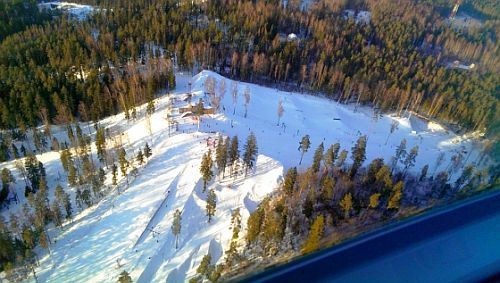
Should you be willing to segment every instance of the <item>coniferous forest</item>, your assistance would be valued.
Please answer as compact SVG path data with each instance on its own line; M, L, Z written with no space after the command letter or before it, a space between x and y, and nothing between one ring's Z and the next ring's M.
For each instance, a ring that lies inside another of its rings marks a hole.
M137 104L149 99L156 90L173 86L172 60L184 69L212 69L236 79L255 82L276 83L284 87L323 92L329 97L344 102L354 101L372 105L382 110L413 111L430 118L436 118L465 130L486 130L492 133L498 132L499 49L496 39L499 33L497 16L489 16L481 28L468 31L455 30L445 23L448 11L438 4L450 5L448 1L363 1L320 1L304 12L294 0L284 9L277 3L265 1L214 1L202 2L153 0L149 1L82 1L103 8L88 20L76 23L61 15L52 15L52 20L48 21L46 12L35 12L33 17L18 17L32 14L37 3L20 1L7 2L7 24L3 26L0 49L0 126L7 129L26 129L48 121L54 123L73 118L95 120L122 110L131 110ZM342 17L344 8L368 9L373 13L369 24L360 24ZM459 59L479 65L476 72L445 68L445 58ZM287 40L287 34L297 34L297 40ZM479 9L487 4L480 0Z
M315 157L307 169L287 168L279 187L251 212L243 233L240 209L232 211L230 228L233 236L223 264L212 265L209 253L202 260L192 281L231 279L240 272L273 263L269 258L284 259L336 244L355 235L442 203L468 196L498 184L500 156L500 58L500 5L495 0L463 0L463 9L480 20L482 24L467 28L453 26L449 19L455 0L312 0L306 9L301 0L277 1L218 0L198 1L174 0L79 0L74 2L91 5L96 9L87 18L78 20L61 11L40 8L35 0L0 0L0 162L22 158L15 166L26 185L23 193L27 200L23 208L24 217L12 214L8 222L0 217L0 271L19 270L11 278L27 278L37 264L36 246L50 249L51 241L46 226L51 223L60 228L64 221L71 221L76 213L99 202L109 190L104 186L108 172L116 188L118 176L126 178L126 187L153 154L147 142L136 152L127 152L120 140L112 150L106 147L113 134L98 126L101 119L122 112L128 121L140 116L139 106L147 102L147 119L154 113L157 94L175 89L177 71L196 73L207 68L231 79L325 97L339 103L371 106L378 113L394 113L398 116L411 115L438 122L459 134L478 132L485 142L481 154L491 156L494 164L487 169L465 165L460 154L454 155L446 171L430 173L444 162L439 155L435 164L426 164L418 174L412 172L419 147L406 148L406 139L397 147L391 160L376 159L366 163L367 136L361 134L355 145L324 144L312 149L308 134L299 143L300 163L307 152ZM251 132L243 142L244 150L240 157L238 137L220 137L217 147L202 155L200 170L208 224L216 216L217 192L209 187L211 182L251 175L256 166L259 147L257 137ZM50 205L44 165L33 152L58 151L68 186L76 190L74 207L68 193L61 186L55 187L55 200ZM16 181L10 170L5 167L1 172L0 206L18 199L8 190ZM177 250L183 229L183 211L177 210L171 230ZM63 126L69 141L61 144L50 133L51 125ZM347 10L371 12L368 22L345 15ZM37 150L17 148L14 141L25 141L29 133ZM201 97L195 115L200 120L205 111ZM285 110L280 99L278 110L278 126ZM95 128L95 135L80 126L79 121ZM119 282L131 282L129 274L124 270ZM454 62L475 66L470 69L456 68ZM248 88L245 105L245 119L251 92ZM93 143L97 153L96 160L92 155ZM451 174L460 173L451 183Z

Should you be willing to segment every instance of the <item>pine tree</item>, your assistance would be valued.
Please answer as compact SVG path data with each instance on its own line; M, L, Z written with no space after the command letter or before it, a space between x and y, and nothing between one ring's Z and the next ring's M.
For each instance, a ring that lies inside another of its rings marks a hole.
M340 202L340 205L344 213L344 217L347 218L349 218L350 213L352 208L353 208L353 204L352 197L351 193L346 193Z
M235 136L231 139L231 145L229 150L228 159L229 157L228 162L231 167L231 171L230 173L232 176L233 172L233 167L235 167L239 160L240 154L239 149L239 145L238 138L239 137Z
M296 167L292 167L287 171L283 185L283 189L285 193L289 196L291 196L293 191L294 191L294 187L296 182L297 176L297 169Z
M197 273L202 275L204 276L208 276L211 271L211 258L210 254L206 254L202 259L202 260L196 271Z
M301 158L299 162L299 164L300 166L303 159L304 154L309 150L310 146L310 140L309 135L305 135L301 140L299 143L299 147L298 149L301 153Z
M406 147L407 143L406 139L403 139L400 144L396 149L395 155L392 159L392 165L391 174L392 174L397 165L397 163L401 161L405 158L407 153L406 151Z
M466 183L470 180L473 175L474 171L474 166L469 164L470 165L465 166L465 167L462 172L462 173L458 179L456 180L455 185L457 189L457 190L461 189L462 185Z
M66 193L62 187L58 184L55 189L55 196L58 203L58 204L63 206L66 214L66 219L71 219L72 215L72 208L69 194Z
M118 283L131 283L133 282L132 279L127 271L122 271L120 274L120 275L118 279Z
M100 161L103 162L106 160L106 144L104 128L98 128L96 132L96 137L95 144L97 151L97 155Z
M247 230L246 237L247 245L250 245L256 242L261 231L261 228L265 214L264 215L263 205L265 201L264 200L261 204L255 211L251 213L247 221Z
M385 165L383 165L379 170L375 176L375 180L378 186L384 194L384 195L392 188L393 182L391 177L391 173L389 167Z
M382 158L377 158L373 160L372 161L368 167L367 173L363 179L363 184L367 186L370 186L375 183L376 179L376 175L377 173L384 164L384 162Z
M421 181L425 179L427 175L429 167L429 166L427 163L422 169L420 174L419 181Z
M155 111L155 101L152 99L151 98L148 102L146 110L147 115L151 116Z
M50 241L47 234L45 230L41 230L39 237L39 243L41 247L45 249L49 249L49 253L50 253L49 244L50 246Z
M75 187L77 184L78 175L77 177L77 171L74 165L70 164L72 165L69 165L68 179L68 183L71 187Z
M124 148L122 146L118 151L118 159L120 167L120 170L122 174L122 176L127 176L127 171L129 164L128 160L126 158L126 152Z
M342 150L339 155L336 166L337 167L340 169L342 169L347 158L348 152L346 150Z
M391 195L389 199L388 205L387 208L390 209L395 209L395 210L399 209L402 196L403 185L403 181L399 181L394 187Z
M332 176L328 175L325 175L321 183L321 199L323 203L323 204L328 205L333 198L334 196L334 192L335 184L336 184L335 180Z
M246 143L244 147L245 151L243 157L243 161L245 168L245 177L247 174L248 169L252 170L254 168L257 156L258 150L257 143L255 135L251 132L247 139Z
M302 248L302 253L305 254L310 253L316 250L320 247L320 241L323 234L324 228L324 215L320 215L315 218L315 219L313 223L310 228L309 235Z
M138 153L137 154L136 159L139 165L142 165L144 161L144 157L142 152L143 151L139 149Z
M375 193L371 195L369 201L369 207L373 209L377 208L379 204L379 200L381 195L380 193Z
M229 248L226 252L226 266L230 266L234 260L238 258L237 252L239 235L241 228L241 218L240 209L238 208L233 211L231 219L232 233L232 237Z
M104 183L106 179L106 173L102 167L99 167L98 172L98 177L99 183L101 186L105 184Z
M66 149L64 149L60 154L60 158L62 165L63 169L67 172L69 172L70 165L72 165L72 155L70 150Z
M216 195L214 189L211 189L208 194L207 196L206 207L208 219L209 224L210 223L212 218L215 214L216 210L216 202L217 200Z
M62 224L62 220L63 218L62 214L61 209L58 202L57 201L53 201L55 202L52 202L50 210L52 220L53 220L55 225L59 228Z
M150 159L148 158L151 157L152 154L151 149L148 144L147 142L144 147L144 157L145 155L146 159Z
M200 167L200 172L202 176L203 182L203 188L202 192L205 192L208 182L210 182L213 176L212 167L213 162L212 159L211 155L211 151L210 150L205 154L203 155Z
M32 193L33 193L37 192L39 188L40 180L45 174L44 172L43 165L41 167L40 164L41 164L34 155L29 155L25 160L25 168L27 175L28 180L30 181Z
M228 146L223 140L222 136L219 135L218 140L218 142L216 150L216 162L219 172L219 176L221 172L222 174L222 178L224 178L225 169L227 164L228 156L228 152L227 150ZM226 139L226 142L228 142L228 139Z
M178 247L179 237L181 230L181 223L182 219L181 212L179 209L177 209L174 214L174 218L173 223L171 228L172 230L172 232L175 238L175 248L177 249Z
M114 165L113 163L112 168L112 185L117 185L117 171L118 169L115 163Z
M353 164L352 166L349 174L351 179L353 179L359 169L366 158L366 148L367 136L365 135L359 138L354 146L353 146L351 154L351 159L353 160Z
M316 150L314 154L312 167L311 167L314 173L315 171L315 173L319 172L321 164L321 160L323 159L323 155L324 147L323 143L321 143Z
M315 199L314 189L309 189L309 190L302 206L302 211L304 215L305 215L307 219L310 219L312 215L314 210Z
M331 170L333 167L338 156L340 145L341 144L337 143L335 144L330 146L326 152L324 156L324 162L326 170Z
M1 172L1 176L2 188L6 189L8 191L11 183L15 183L15 179L11 171L7 168L3 168Z
M411 149L409 154L407 155L405 160L403 161L404 167L404 176L406 176L408 170L415 165L416 157L417 157L419 148L418 145Z

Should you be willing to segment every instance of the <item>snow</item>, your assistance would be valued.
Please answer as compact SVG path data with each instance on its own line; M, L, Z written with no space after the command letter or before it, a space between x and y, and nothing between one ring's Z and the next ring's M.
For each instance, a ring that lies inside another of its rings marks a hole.
M213 263L222 262L231 237L229 228L232 210L240 208L244 232L248 216L267 195L272 193L282 179L284 170L292 166L297 166L301 155L297 148L303 135L310 134L311 147L299 169L304 169L311 164L314 150L322 141L327 147L336 142L349 151L356 140L362 135L368 135L366 164L375 158L382 157L388 161L403 138L408 139L408 148L418 145L420 149L414 172L427 164L432 167L439 152L445 152L447 161L438 169L446 168L452 154L466 150L472 152L470 161L477 155L473 138L458 136L445 130L437 124L424 121L414 116L404 118L385 114L375 120L372 109L340 104L320 97L287 92L247 83L238 83L238 99L235 107L232 102L230 80L210 71L204 71L191 78L181 73L176 76L177 86L175 93L157 98L155 112L151 117L151 136L146 126L145 105L138 108L138 120L127 122L123 113L100 121L100 126L109 128L111 132L121 129L124 133L120 137L127 149L129 160L147 141L151 146L153 154L146 165L140 166L137 178L130 177L129 184L122 177L117 188L109 189L107 196L97 204L79 213L71 223L66 223L62 230L51 227L50 232L56 242L51 245L52 255L38 249L42 254L37 272L40 282L116 282L121 270L128 270L134 282L183 282L195 275L196 269L205 254L211 253ZM207 139L216 138L218 133L228 136L239 135L241 149L250 132L255 132L259 149L256 169L246 177L216 179L209 183L209 189L215 189L217 197L217 212L211 223L207 223L205 208L206 193L202 193L202 182L199 170L201 158L208 150ZM190 117L182 117L175 109L184 103L189 82L192 86L192 102L202 98L206 103L210 100L205 94L203 85L208 76L215 78L218 86L222 80L226 80L226 91L218 114L203 116L199 125ZM51 199L56 184L60 182L73 195L75 190L67 187L57 152L48 152L36 156L46 167ZM183 211L179 248L175 249L171 226L175 209ZM166 118L169 102L173 108L171 115L178 124L178 131L170 135ZM9 167L17 178L16 189L21 193L24 183L11 162L5 162L0 167ZM250 88L251 98L248 107L248 117L244 117L244 102L243 93L246 87ZM278 127L277 108L279 99L283 101L284 114ZM22 206L13 204L9 210L3 209L1 214L7 218L11 211L17 211ZM56 127L52 130L60 140L64 140L64 132ZM399 128L389 135L391 123L398 120ZM21 203L25 202L24 196L20 195ZM108 173L108 187L111 178Z
M468 65L461 62L457 60L456 60L451 62L449 62L445 65L449 68L453 68L465 70L472 70L476 67L475 63L472 63Z
M79 20L83 20L87 18L89 14L93 13L96 9L90 5L86 5L68 2L61 2L56 1L52 2L47 2L38 4L40 8L53 9L58 9L66 12L73 16Z
M464 12L459 12L455 17L447 19L447 20L451 26L457 29L472 28L478 28L482 27L483 23L480 19L471 16Z
M361 10L357 12L351 9L347 9L343 11L343 15L344 19L354 18L357 25L358 24L369 24L371 20L371 11Z

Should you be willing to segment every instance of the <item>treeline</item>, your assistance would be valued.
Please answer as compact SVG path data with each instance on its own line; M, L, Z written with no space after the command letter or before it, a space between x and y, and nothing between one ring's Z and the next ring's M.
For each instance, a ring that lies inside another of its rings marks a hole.
M223 275L225 279L240 275L248 268L262 268L271 263L268 259L272 257L272 263L295 256L312 252L320 248L336 244L355 235L396 219L410 215L441 202L447 202L458 197L463 197L485 189L491 181L483 171L467 164L458 178L451 183L449 176L463 166L457 162L457 157L453 157L448 167L443 172L435 172L430 165L424 165L418 174L410 173L418 153L418 146L407 150L404 139L389 162L379 158L375 159L365 166L363 164L366 157L366 137L362 136L350 150L350 160L347 159L349 152L336 143L327 148L321 143L315 151L312 166L300 173L294 166L288 170L282 183L276 193L266 198L250 216L247 221L245 240L246 245L238 250L232 258L239 259L232 262L233 269ZM309 149L305 138L300 145L301 150ZM438 158L435 169L444 161Z

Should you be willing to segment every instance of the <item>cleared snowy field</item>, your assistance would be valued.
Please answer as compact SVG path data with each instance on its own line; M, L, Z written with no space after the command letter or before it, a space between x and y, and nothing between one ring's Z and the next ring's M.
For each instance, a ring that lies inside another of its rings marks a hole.
M402 138L408 139L408 148L419 144L416 171L428 163L432 172L435 160L439 152L445 152L446 158L441 170L448 166L450 157L457 151L470 151L473 142L446 132L439 125L426 123L421 120L383 116L374 121L371 109L340 105L322 98L286 92L239 82L237 103L233 104L231 93L231 81L211 72L205 71L191 78L178 73L176 93L157 99L157 109L151 118L152 136L148 132L144 115L144 106L139 109L139 118L135 121L127 122L122 114L105 119L99 124L112 130L121 128L129 157L147 142L151 145L153 154L147 164L141 167L137 178L131 178L128 189L125 180L98 204L81 212L72 223L68 223L61 229L51 228L51 235L56 241L51 247L51 256L47 253L41 257L40 266L36 271L40 282L116 282L121 270L127 270L136 282L183 282L193 276L203 256L210 252L213 260L222 262L231 236L229 227L232 209L240 208L244 226L249 215L263 198L277 187L286 168L298 165L300 154L297 149L299 141L304 134L311 135L311 149L304 157L302 168L310 166L314 150L322 141L327 146L338 141L342 148L349 150L360 135L368 134L367 157L366 165L373 158L382 157L388 162ZM199 168L202 155L208 150L206 139L220 133L231 136L239 135L241 149L250 130L256 134L259 150L256 170L247 177L229 178L213 181L208 185L217 193L217 212L211 223L207 223L205 208L206 193L202 193L202 184ZM219 82L226 79L226 92L222 101L219 114L203 116L199 131L191 118L181 118L179 114L173 116L179 124L179 131L170 136L165 113L170 99L174 110L186 103L182 101L190 83L195 97L191 100L196 103L199 97L209 100L204 93L204 83L209 75ZM58 153L50 152L37 156L47 169L51 198L62 170ZM179 248L175 249L171 226L175 209L183 210ZM248 117L244 117L244 92L248 86L251 96L248 108ZM278 127L277 105L281 98L285 111ZM389 136L389 129L394 118L400 122L399 128ZM19 188L24 186L20 177L16 176ZM15 172L12 163L4 163L0 167L8 166ZM7 217L10 212L3 209L2 214ZM469 158L474 160L477 153L473 153ZM20 207L10 207L14 211Z
M46 2L38 4L40 8L51 9L57 9L70 14L71 16L75 17L79 20L84 20L89 14L93 13L96 9L90 5L86 5L68 2L63 2L56 1L52 2Z

